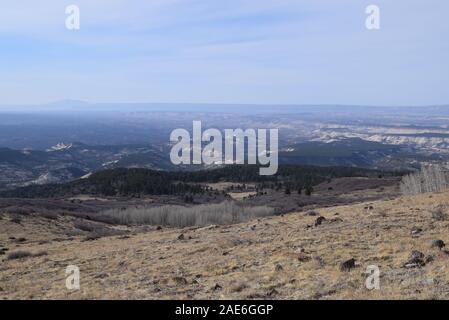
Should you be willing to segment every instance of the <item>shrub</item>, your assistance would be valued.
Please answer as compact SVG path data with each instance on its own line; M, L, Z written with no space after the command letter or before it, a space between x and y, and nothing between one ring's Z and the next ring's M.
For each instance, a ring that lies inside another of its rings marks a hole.
M57 220L58 216L58 214L53 212L43 212L39 214L41 215L40 216L47 219L52 220Z
M100 220L104 216L115 219L116 223L125 224L138 224L161 225L177 227L198 226L202 226L214 224L231 224L250 220L257 217L269 216L274 214L274 209L266 206L249 207L238 205L234 202L226 201L219 204L199 205L191 207L178 206L170 205L158 207L150 207L130 208L125 210L111 209L100 214Z
M74 227L80 230L88 232L91 232L95 230L95 225L91 223L84 221L75 221L74 223Z
M40 251L32 255L35 257L45 256L49 254L45 251Z
M14 216L11 218L11 222L18 224L19 224L23 221L22 220L19 216Z
M22 215L28 215L34 213L34 210L30 208L24 207L20 207L12 206L7 208L7 212L11 214Z
M438 207L434 209L431 213L432 213L432 218L438 221L442 221L446 220L445 208L442 206L438 206Z
M27 251L16 251L8 254L7 259L10 260L20 259L32 256L32 253Z

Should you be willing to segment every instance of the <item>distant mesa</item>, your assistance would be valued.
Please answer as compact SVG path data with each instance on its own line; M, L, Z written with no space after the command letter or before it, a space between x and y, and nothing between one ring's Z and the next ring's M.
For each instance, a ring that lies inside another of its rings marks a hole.
M72 107L85 106L89 105L89 103L85 101L79 100L75 100L68 99L64 100L60 100L48 103L49 106L62 107Z
M60 143L59 143L46 150L47 151L49 152L54 151L60 151L69 149L74 145L72 144L66 144L62 142Z

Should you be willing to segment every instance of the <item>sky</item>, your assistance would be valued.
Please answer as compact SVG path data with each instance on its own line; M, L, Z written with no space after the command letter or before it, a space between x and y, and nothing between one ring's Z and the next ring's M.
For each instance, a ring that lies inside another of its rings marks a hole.
M224 1L212 0L2 0L0 12L0 104L41 104L59 100L74 99L95 103L126 102L289 104L417 105L449 104L449 0L228 0ZM380 10L380 30L368 30L365 25L367 5L376 4ZM68 30L65 25L67 15L65 11L67 5L77 5L80 10L80 30Z

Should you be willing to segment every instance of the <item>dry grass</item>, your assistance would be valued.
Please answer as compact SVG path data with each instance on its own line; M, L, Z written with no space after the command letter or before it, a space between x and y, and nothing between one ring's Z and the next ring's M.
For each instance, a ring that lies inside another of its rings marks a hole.
M0 220L0 242L16 252L18 244L7 239L13 234L26 236L30 240L19 248L30 252L47 251L48 256L14 260L2 260L0 272L1 286L0 299L57 298L82 299L106 298L127 299L187 299L261 299L449 299L449 256L444 251L430 246L430 240L441 239L448 243L448 221L432 219L432 211L438 207L449 208L449 193L427 195L407 196L392 200L313 209L327 220L317 227L313 226L317 217L298 212L282 216L261 218L238 224L203 228L165 229L136 234L130 234L128 238L113 236L83 243L83 237L77 237L70 241L54 241L38 244L37 239L55 237L56 222L60 228L74 224L65 217L56 221L28 216L19 226L6 219ZM65 268L69 265L78 265L81 273L81 290L70 291L65 288ZM420 250L426 257L432 256L433 260L421 268L407 269L402 267L412 250ZM366 269L370 265L377 265L381 271L380 290L369 290L365 287ZM341 263L352 258L356 260L355 268L348 272L339 271ZM410 234L415 225L423 230L417 234Z

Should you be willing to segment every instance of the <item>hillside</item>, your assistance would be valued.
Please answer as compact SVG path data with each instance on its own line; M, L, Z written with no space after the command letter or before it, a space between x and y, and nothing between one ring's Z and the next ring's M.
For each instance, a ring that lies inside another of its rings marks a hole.
M82 194L90 194L108 196L125 196L142 194L147 195L199 193L205 192L197 183L228 181L244 183L249 182L283 185L295 190L299 187L313 186L329 179L344 177L363 177L392 176L399 175L399 173L387 172L360 168L346 167L328 167L289 165L280 166L276 175L270 176L259 176L259 166L253 165L231 165L208 170L188 171L171 171L153 170L141 168L121 168L99 171L88 176L68 183L36 184L0 192L0 197L37 198L57 197Z
M0 246L5 254L0 257L0 298L78 298L87 299L102 298L187 299L267 298L282 299L379 299L449 299L449 254L445 249L431 248L430 241L440 239L448 243L449 211L449 192L399 197L395 199L315 209L313 214L309 210L232 225L203 228L172 229L168 228L96 225L108 230L109 236L87 240L82 232L69 234L77 220L71 216L44 217L32 215L22 217L21 221L14 221L9 213L2 213L0 223ZM81 290L69 292L65 286L65 267L76 264L81 270ZM364 285L367 265L377 265L380 269L380 290L368 291ZM355 258L355 267L349 271L340 271L340 264L351 258ZM8 259L8 254L22 250L32 255L18 259ZM419 250L424 256L415 253L415 263L408 261L412 250ZM316 223L319 215L325 218L320 225Z

